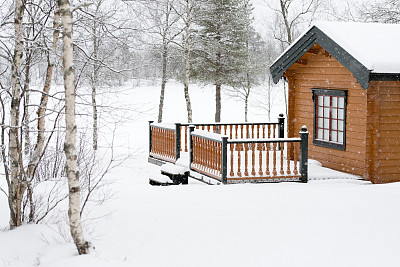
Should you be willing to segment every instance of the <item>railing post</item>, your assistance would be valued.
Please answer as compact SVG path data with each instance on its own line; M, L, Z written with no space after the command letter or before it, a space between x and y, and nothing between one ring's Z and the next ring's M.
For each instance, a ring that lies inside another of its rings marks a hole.
M279 114L278 121L278 138L284 138L284 125L285 119L283 114L281 114L283 113Z
M278 138L284 138L284 124L285 118L282 116L285 116L281 113L280 115L279 113L278 122ZM281 150L281 143L278 143L278 150Z
M150 155L152 148L152 129L151 124L155 121L149 121L149 155Z
M300 147L300 166L301 178L301 182L307 183L308 181L308 136L309 134L305 125L301 128L300 135L301 140Z
M192 132L194 131L195 127L194 125L190 125L189 128L189 159L190 157L189 167L189 169L193 161L193 141Z
M180 129L181 125L180 123L175 123L175 155L175 160L178 160L180 158L180 154L181 138L180 133L181 133Z
M228 138L229 137L225 136L223 137L222 138L222 170L221 174L222 182L223 184L227 184L227 151L228 153L227 146L227 142Z

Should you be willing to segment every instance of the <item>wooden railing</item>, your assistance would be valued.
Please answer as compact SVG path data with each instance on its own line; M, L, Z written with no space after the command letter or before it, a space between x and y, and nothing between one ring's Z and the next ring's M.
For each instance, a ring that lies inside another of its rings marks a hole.
M192 125L197 129L209 132L214 133L220 134L228 136L230 140L237 139L250 138L254 139L265 138L284 138L284 124L285 119L281 113L278 118L278 122L258 123L218 123L200 124L196 123L190 124L184 124L176 123L176 129L179 129L180 135L180 151L189 152L189 126Z
M190 169L216 179L224 183L233 183L250 181L255 182L261 182L277 180L283 180L308 182L308 170L307 166L308 152L308 133L305 126L300 133L300 138L251 139L244 139L232 140L225 136L196 131L192 125L189 130L190 134Z
M222 174L223 160L222 161L223 150L224 146L226 150L226 144L223 145L222 139L221 135L204 132L200 133L202 134L192 133L190 135L190 146L192 147L191 151L190 166L191 170L194 170L198 172L214 178L220 180ZM224 140L226 141L226 137Z
M150 121L149 127L150 131L149 133L150 137L149 144L149 155L154 158L174 163L179 157L179 145L177 148L177 136L179 136L179 132L178 135L174 124L170 125L164 124L163 125L159 124L153 124Z

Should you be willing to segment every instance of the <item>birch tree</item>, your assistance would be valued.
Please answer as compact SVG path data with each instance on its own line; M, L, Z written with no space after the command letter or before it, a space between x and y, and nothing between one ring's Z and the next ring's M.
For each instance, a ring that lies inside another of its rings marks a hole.
M89 249L89 243L84 238L81 222L80 207L80 195L79 172L77 162L76 140L77 126L75 120L75 93L74 74L73 55L72 14L69 0L59 0L60 10L63 28L63 69L64 79L65 101L65 115L66 133L64 146L64 150L66 158L66 169L68 181L69 193L69 209L68 213L69 217L70 229L71 234L79 254L87 254Z
M19 226L21 223L21 207L22 197L26 189L27 185L23 178L23 174L20 167L21 154L19 153L21 150L19 138L20 120L21 85L20 78L24 44L23 43L23 16L24 16L26 0L15 0L14 36L15 36L14 54L12 62L12 73L11 84L12 88L11 95L10 121L9 140L9 148L10 172L10 177L7 177L8 173L8 166L5 166L6 175L9 191L10 223L10 228L12 229Z

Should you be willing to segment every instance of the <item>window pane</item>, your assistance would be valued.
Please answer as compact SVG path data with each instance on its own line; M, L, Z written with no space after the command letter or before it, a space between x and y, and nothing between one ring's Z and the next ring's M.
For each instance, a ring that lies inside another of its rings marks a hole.
M318 103L316 103L320 106L323 106L323 98L324 100L323 96L318 96Z
M325 107L329 107L330 105L330 96L324 96L324 105Z
M338 130L343 131L344 122L342 121L338 121Z
M337 142L337 138L338 132L336 131L332 131L331 133L331 137L333 142Z
M317 138L319 139L323 139L323 129L318 129L318 133Z
M323 140L328 141L329 141L329 130L324 130L324 136Z
M335 108L333 108L331 112L332 116L333 119L337 119L337 109Z
M338 119L344 120L344 109L338 109Z
M338 103L338 98L336 97L332 97L332 107L337 107Z
M337 120L332 120L332 125L331 123L332 130L337 130Z
M319 128L323 128L323 118L318 118L318 124L317 124Z
M344 97L339 97L338 101L339 99L339 106L338 104L339 108L344 108Z
M329 118L330 116L330 108L324 108L324 116L325 118Z
M329 129L329 119L324 119L324 127L325 129Z
M318 107L318 115L319 117L323 117L323 108L322 107Z
M338 132L338 143L343 144L343 134L345 133L341 132Z

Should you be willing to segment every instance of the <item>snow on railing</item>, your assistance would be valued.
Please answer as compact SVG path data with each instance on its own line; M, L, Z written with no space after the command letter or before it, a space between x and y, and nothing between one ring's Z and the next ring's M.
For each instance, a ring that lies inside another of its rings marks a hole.
M263 138L284 138L284 129L285 119L281 113L278 118L278 122L266 122L256 123L252 122L246 123L199 123L184 124L176 123L177 129L179 126L180 136L181 136L180 151L188 152L189 138L189 134L188 128L190 125L194 125L196 129L219 134L225 135L229 137L229 139L250 138L256 139ZM183 130L184 136L182 133Z
M149 155L155 158L174 163L179 156L177 157L176 141L177 133L176 129L174 124L155 124L151 122L149 124ZM179 153L179 147L178 150Z
M190 126L189 130L190 136L190 169L218 180L224 183L233 183L250 181L255 182L261 182L270 181L274 179L283 180L290 180L307 182L308 134L306 128L303 128L299 138L248 139L242 139L232 140L227 138L229 137L194 130L194 126Z

